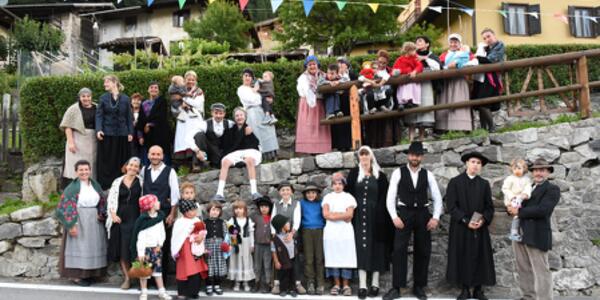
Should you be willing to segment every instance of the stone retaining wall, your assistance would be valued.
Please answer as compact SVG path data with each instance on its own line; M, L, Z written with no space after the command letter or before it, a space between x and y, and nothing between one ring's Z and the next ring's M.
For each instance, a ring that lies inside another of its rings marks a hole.
M489 289L490 294L504 298L518 295L512 250L506 236L509 230L511 218L507 215L502 203L501 185L505 177L510 174L508 165L513 158L522 157L531 161L540 156L551 162L555 169L551 180L561 188L562 196L552 218L554 246L550 254L550 264L553 272L555 293L563 295L600 295L600 247L593 245L592 240L600 239L600 119L587 120L482 137L424 143L429 153L425 156L424 166L435 174L443 195L449 179L465 171L459 155L475 148L491 159L481 175L491 182L496 213L490 228L492 239L498 285ZM18 276L56 278L56 266L59 240L57 236L57 223L50 217L37 214L34 219L20 220L18 216L0 217L0 276ZM313 157L294 158L262 165L257 169L259 192L277 197L276 186L282 179L290 180L298 192L310 180L327 189L333 172L346 171L358 164L354 152L333 152ZM449 216L444 214L440 226L433 234L433 241L429 289L436 295L457 293L444 280L445 274ZM197 174L191 174L179 180L193 182L199 189L198 199L203 206L216 193L218 170ZM375 150L375 155L388 176L398 166L406 163L407 144ZM231 169L225 190L227 199L249 199L250 192L244 169ZM382 279L382 288L388 289L391 277L387 273ZM227 203L224 217L232 215ZM47 174L56 173L52 167L45 168ZM42 229L42 224L51 229ZM36 167L41 170L47 166Z

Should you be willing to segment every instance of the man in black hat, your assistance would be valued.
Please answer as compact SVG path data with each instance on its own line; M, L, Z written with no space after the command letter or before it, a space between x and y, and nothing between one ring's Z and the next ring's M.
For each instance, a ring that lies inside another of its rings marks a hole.
M390 300L401 297L400 289L407 286L407 269L408 247L411 234L414 234L414 251L413 274L414 280L413 293L419 299L427 299L424 288L427 284L428 269L431 252L431 231L437 227L442 213L442 198L433 173L422 168L421 164L425 151L421 142L412 142L408 150L408 164L397 169L392 174L386 200L387 209L395 227L394 247L392 259L393 267L393 287L384 295L383 300ZM433 199L433 214L430 213L428 208L431 204L428 198L428 191Z
M522 238L522 242L513 242L513 249L515 253L517 271L519 275L519 286L523 294L523 299L553 299L553 283L548 261L548 250L552 249L551 215L560 198L560 188L547 180L554 169L543 159L537 159L531 167L534 184L531 196L527 201L523 201L522 208L508 208L508 214L519 217Z
M233 127L234 123L233 121L225 118L226 112L226 108L224 104L218 102L211 105L211 112L212 118L206 121L207 125L206 132L202 131L199 132L194 135L194 142L195 146L191 149L195 152L199 161L204 162L209 161L212 168L220 168L224 150L223 139L225 131Z
M491 240L488 228L492 221L494 214L490 183L478 175L483 167L487 164L488 160L483 154L474 151L462 155L461 160L466 164L466 171L450 180L445 195L447 209L451 217L450 223L448 247L448 259L446 279L449 283L454 284L461 288L461 292L457 298L459 300L473 298L481 300L488 300L481 286L486 285L495 285L496 281Z

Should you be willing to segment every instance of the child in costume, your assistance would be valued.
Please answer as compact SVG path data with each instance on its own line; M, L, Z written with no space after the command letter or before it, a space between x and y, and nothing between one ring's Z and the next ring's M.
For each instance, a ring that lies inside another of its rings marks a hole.
M531 196L532 188L532 183L530 178L526 174L528 169L526 162L522 159L514 159L511 163L512 174L507 177L503 182L502 191L504 195L504 204L508 207L520 208L523 201L527 199ZM520 242L522 238L519 232L519 217L515 215L511 223L511 228L509 236L509 240Z
M158 295L159 299L166 300L172 299L170 295L166 293L162 275L162 249L166 236L164 224L165 215L160 210L160 203L155 195L149 194L139 198L139 206L142 213L135 222L132 238L130 246L132 258L136 258L141 262L151 263L153 271L152 276L155 280L158 288ZM140 278L140 283L141 293L139 299L146 300L148 296L147 283L147 278Z

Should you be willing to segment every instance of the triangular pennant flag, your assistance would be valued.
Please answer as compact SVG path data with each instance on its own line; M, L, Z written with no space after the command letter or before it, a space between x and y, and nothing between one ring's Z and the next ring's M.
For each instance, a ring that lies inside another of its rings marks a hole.
M377 13L378 7L379 7L379 3L368 3L368 6L372 9L373 13Z
M569 20L568 20L567 16L566 16L563 14L558 12L554 14L554 17L566 24L568 25L569 24Z
M345 2L347 1L335 1L338 9L341 11L343 10L347 3Z
M529 12L528 15L530 15L537 19L539 19L539 13L537 12Z
M117 0L117 4L119 4L124 0Z
M217 0L208 0L209 4L211 4Z
M306 17L307 16L310 14L310 10L311 11L314 4L314 0L303 0L303 4Z
M186 0L179 0L179 8L180 10L183 9L184 6L186 2Z
M278 8L283 2L283 0L271 0L271 2L272 12L275 13Z
M499 10L501 11L497 11L505 18L506 18L508 17L507 12L506 10Z
M243 11L247 5L249 1L250 0L239 0L240 8L241 11Z
M474 10L469 8L461 8L461 12L462 11L470 16L473 16Z
M427 8L434 11L438 13L442 13L442 6L428 6Z
M147 6L149 7L153 4L154 0L147 0Z
M584 18L588 19L593 22L598 24L598 17L590 16L585 16Z

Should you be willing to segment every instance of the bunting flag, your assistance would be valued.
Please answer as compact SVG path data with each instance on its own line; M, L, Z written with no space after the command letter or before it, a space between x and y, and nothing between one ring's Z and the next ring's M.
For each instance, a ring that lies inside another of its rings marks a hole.
M149 7L153 4L154 0L147 0L147 6Z
M346 1L336 1L336 5L339 11L342 11L346 5L347 4Z
M209 4L211 4L217 0L208 0Z
M301 0L303 1L303 5L306 17L307 16L311 13L310 12L314 4L314 0Z
M537 19L539 19L539 13L537 12L528 12L530 13L526 13L531 16L532 16Z
M507 11L505 10L500 10L499 13L500 14L504 17L502 18L507 18L508 16Z
M368 3L369 6L373 12L373 13L377 13L378 7L379 7L379 3Z
M275 13L276 11L283 2L283 0L271 0L271 2L272 12Z
M124 0L117 0L117 4L119 4Z
M186 2L186 0L178 0L179 4L179 8L180 10L183 9L184 6Z
M442 13L442 6L428 6L427 8L434 11L438 13Z
M561 13L558 12L554 14L554 17L566 24L568 25L569 23L567 16Z
M470 16L473 16L474 10L469 8L461 8L459 9Z
M588 19L593 22L597 24L598 24L598 18L600 18L600 17L586 16L583 18Z
M249 1L250 0L239 0L240 10L243 11L247 5ZM184 0L178 0L181 1L186 1Z

